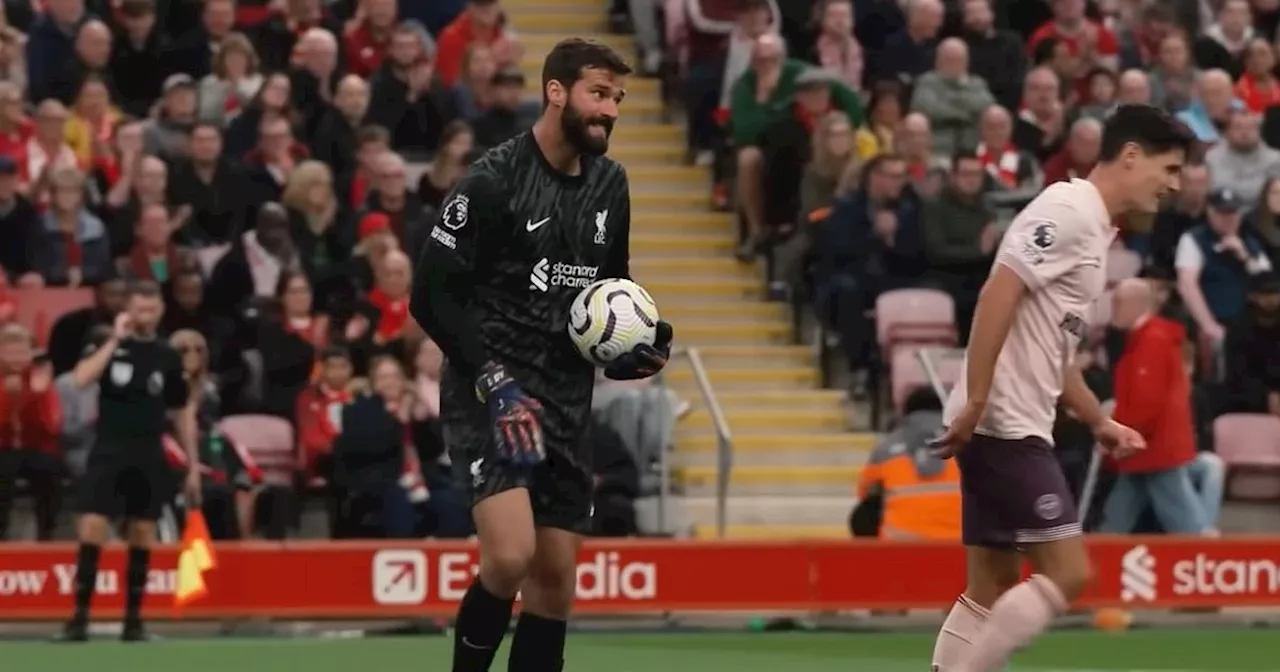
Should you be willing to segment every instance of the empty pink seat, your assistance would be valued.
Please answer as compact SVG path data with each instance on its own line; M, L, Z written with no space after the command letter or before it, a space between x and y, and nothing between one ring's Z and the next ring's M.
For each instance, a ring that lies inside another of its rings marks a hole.
M293 428L286 420L274 416L246 414L225 417L219 424L219 430L225 437L247 453L254 460L261 471L264 482L270 484L292 486L299 467L298 457Z
M92 288L44 288L34 289L26 288L9 290L16 303L15 319L31 331L39 346L43 347L47 342L48 336L54 322L64 314L91 306L94 302L94 294Z
M1247 499L1280 499L1280 418L1263 414L1225 414L1216 419L1213 427L1215 450L1228 466L1228 493L1232 498Z
M932 385L917 354L920 348L906 345L901 345L893 349L890 361L891 398L896 416L900 416L906 401L910 394L919 388L932 389ZM935 371L944 387L948 389L959 381L963 367L963 357L941 357L934 361Z
M923 345L954 345L957 341L954 304L950 296L944 292L932 289L899 289L885 292L879 295L876 302L877 339L884 353L890 353L898 344L905 343Z
M1113 247L1107 252L1106 269L1107 286L1111 286L1125 279L1136 277L1141 270L1142 260L1139 255L1127 249Z

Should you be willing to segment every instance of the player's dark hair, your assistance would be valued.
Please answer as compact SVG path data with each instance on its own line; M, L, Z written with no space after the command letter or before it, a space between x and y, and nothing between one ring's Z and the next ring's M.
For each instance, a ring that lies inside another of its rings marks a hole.
M138 279L130 283L127 292L128 298L162 298L163 294L160 285L153 280Z
M546 91L547 85L552 81L558 81L568 90L583 77L584 71L588 69L604 69L615 75L630 75L632 70L623 57L610 47L595 41L578 38L570 38L557 43L545 59L542 74L543 101L545 106L548 101Z
M942 403L934 390L928 387L919 387L912 391L905 400L903 408L903 414L908 415L914 412L923 411L941 411L943 407Z
M192 136L197 131L204 129L213 130L221 139L223 135L223 129L221 126L214 122L202 120L203 121L197 121L192 127Z
M1120 105L1104 124L1099 160L1104 163L1116 161L1127 144L1136 144L1147 154L1157 155L1179 150L1189 157L1196 139L1184 124L1162 109L1148 105Z

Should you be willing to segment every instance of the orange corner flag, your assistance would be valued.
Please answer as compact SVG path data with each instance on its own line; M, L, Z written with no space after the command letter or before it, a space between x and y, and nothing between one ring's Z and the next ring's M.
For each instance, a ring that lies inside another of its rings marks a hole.
M203 573L216 567L216 559L205 519L199 510L187 512L186 521L178 563L175 590L175 606L181 607L204 597L208 591L203 577Z

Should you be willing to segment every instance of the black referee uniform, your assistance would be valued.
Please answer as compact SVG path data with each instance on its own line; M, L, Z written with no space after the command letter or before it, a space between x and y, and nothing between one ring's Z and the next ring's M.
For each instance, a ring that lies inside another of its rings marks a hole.
M82 489L82 512L138 520L152 521L158 519L166 501L175 493L176 484L173 471L166 462L161 438L169 426L167 411L184 407L188 401L189 391L183 373L179 355L164 340L129 338L119 343L99 382L99 413L96 443L89 456Z
M530 131L484 153L446 199L440 220L432 230L418 262L411 314L442 349L447 359L440 390L443 433L460 483L469 490L472 503L516 487L530 490L536 526L590 532L592 491L591 449L586 440L596 370L579 353L568 336L569 306L581 289L601 278L629 278L630 189L623 167L605 156L581 155L581 173L570 176L554 169L544 157ZM529 472L495 459L492 423L485 403L477 399L475 384L481 366L490 361L500 362L526 393L539 402L547 458Z

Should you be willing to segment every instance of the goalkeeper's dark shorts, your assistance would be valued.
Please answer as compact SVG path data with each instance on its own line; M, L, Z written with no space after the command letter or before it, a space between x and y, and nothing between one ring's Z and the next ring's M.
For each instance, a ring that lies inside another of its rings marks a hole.
M528 491L536 526L562 529L585 534L592 529L592 453L588 429L591 409L565 409L545 404L540 414L546 454L544 461L532 467L517 466L503 460L497 451L493 428L486 405L478 400L471 388L447 391L448 383L442 384L441 403L443 434L457 481L467 494L471 505L508 490L522 488Z

